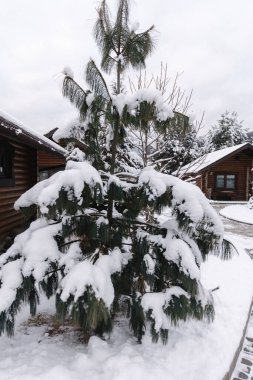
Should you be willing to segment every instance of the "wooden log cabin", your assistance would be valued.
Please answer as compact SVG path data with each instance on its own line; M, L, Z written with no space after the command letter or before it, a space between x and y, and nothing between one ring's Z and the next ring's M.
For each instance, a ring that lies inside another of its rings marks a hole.
M35 131L14 120L8 115L0 113L0 244L5 240L7 236L13 236L21 229L26 227L27 222L19 211L15 211L13 207L14 203L24 192L37 183L39 177L46 178L54 172L63 168L65 164L65 155L66 151L61 147Z
M253 151L253 146L249 143L244 143L242 144L212 152L182 167L178 173L174 173L183 179L195 183L209 199L227 201L246 201L253 195L252 190Z

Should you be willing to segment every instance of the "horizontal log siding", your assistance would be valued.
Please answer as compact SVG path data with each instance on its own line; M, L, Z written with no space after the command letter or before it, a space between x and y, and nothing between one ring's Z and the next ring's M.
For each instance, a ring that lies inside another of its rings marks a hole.
M42 151L38 151L38 155L37 157L39 170L45 169L62 166L65 164L65 159L56 154L56 153L44 151L40 150Z
M208 188L211 188L211 195L212 199L217 200L224 196L229 196L234 201L241 201L246 200L246 189L248 185L247 180L247 168L252 168L252 158L243 153L241 154L230 158L210 168L208 172L204 173L202 177L203 188L203 192L208 196ZM237 175L237 188L233 191L227 191L217 190L215 187L215 179L217 173L233 173Z
M2 239L16 229L23 226L26 221L19 211L15 211L13 207L15 201L26 191L37 182L37 151L34 149L26 146L10 138L9 141L15 148L14 163L15 186L8 186L4 187L0 185L0 240Z

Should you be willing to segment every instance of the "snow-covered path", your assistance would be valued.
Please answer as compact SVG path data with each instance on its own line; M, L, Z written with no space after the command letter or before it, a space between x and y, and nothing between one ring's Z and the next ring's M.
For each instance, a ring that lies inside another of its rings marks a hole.
M232 380L239 380L244 379L253 380L253 307L252 307L249 320L248 322L247 329L240 354L233 373L231 379Z
M253 225L246 224L237 222L226 218L221 216L225 229L226 233L230 234L231 233L242 236L248 237L253 239ZM225 205L217 204L212 204L212 205L217 212L218 214L220 210L221 209L223 208L228 205L224 204Z
M244 340L242 346L234 371L232 375L231 380L253 380L253 308L252 308L249 319ZM244 247L251 258L253 259L253 225L241 223L222 217L223 224L224 224L226 233L228 238L232 240L233 243L238 244L239 241ZM214 207L218 213L223 206L216 205Z

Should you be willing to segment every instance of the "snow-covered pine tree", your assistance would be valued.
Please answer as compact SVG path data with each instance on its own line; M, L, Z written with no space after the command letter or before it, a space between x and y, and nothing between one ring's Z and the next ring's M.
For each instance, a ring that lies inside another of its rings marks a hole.
M199 129L193 124L188 116L182 113L174 112L174 115L170 122L169 128L165 134L162 142L161 143L162 150L156 153L155 157L157 165L157 169L162 172L168 174L179 172L181 167L193 161L204 154L204 142L203 138L199 137L198 134Z
M222 114L216 125L212 127L207 136L209 151L213 151L228 147L234 146L240 144L244 142L248 139L247 135L247 131L241 122L238 121L238 117L236 112L232 112L231 114L227 111Z
M169 329L180 321L189 318L212 320L214 316L211 291L205 290L200 281L200 266L210 252L218 253L222 245L223 227L218 217L199 189L174 177L157 172L151 167L144 168L137 176L121 169L117 162L120 153L119 148L124 142L124 131L130 122L140 125L145 129L150 116L156 120L157 126L168 121L171 116L171 110L164 102L161 94L144 90L130 96L122 92L122 74L128 66L137 67L144 66L147 55L151 53L153 46L151 35L152 27L138 34L135 27L129 28L128 0L120 0L115 19L110 18L106 0L103 0L98 10L98 18L94 31L102 55L101 68L110 74L114 68L116 73L115 92L111 94L104 78L93 60L87 64L86 79L91 88L85 92L67 72L64 80L63 93L75 104L86 127L84 141L93 147L87 153L88 160L79 162L71 160L67 162L66 169L39 183L20 197L14 206L27 213L31 208L38 207L39 217L24 233L18 235L10 249L0 256L0 333L6 331L10 336L13 332L15 316L23 302L29 302L32 316L36 313L36 308L39 301L39 289L49 297L56 295L56 308L58 316L63 320L68 316L90 334L103 334L111 331L115 314L119 312L125 313L135 337L140 341L149 326L153 340L167 341ZM101 125L109 130L107 165L100 157L101 148L98 136ZM147 220L145 213L148 207L154 215L151 221Z

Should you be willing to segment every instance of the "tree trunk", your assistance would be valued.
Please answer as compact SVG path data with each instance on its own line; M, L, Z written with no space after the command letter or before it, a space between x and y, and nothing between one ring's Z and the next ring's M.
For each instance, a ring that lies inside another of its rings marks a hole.
M117 146L118 140L118 136L120 125L120 116L116 107L114 109L115 113L115 117L114 132L112 146L112 154L111 163L110 174L114 174L115 170L116 158ZM114 194L110 192L110 196L108 198L108 208L107 217L109 222L109 224L112 218L113 208ZM120 61L118 61L117 66L117 76L116 91L116 95L120 94L120 81L121 65Z

